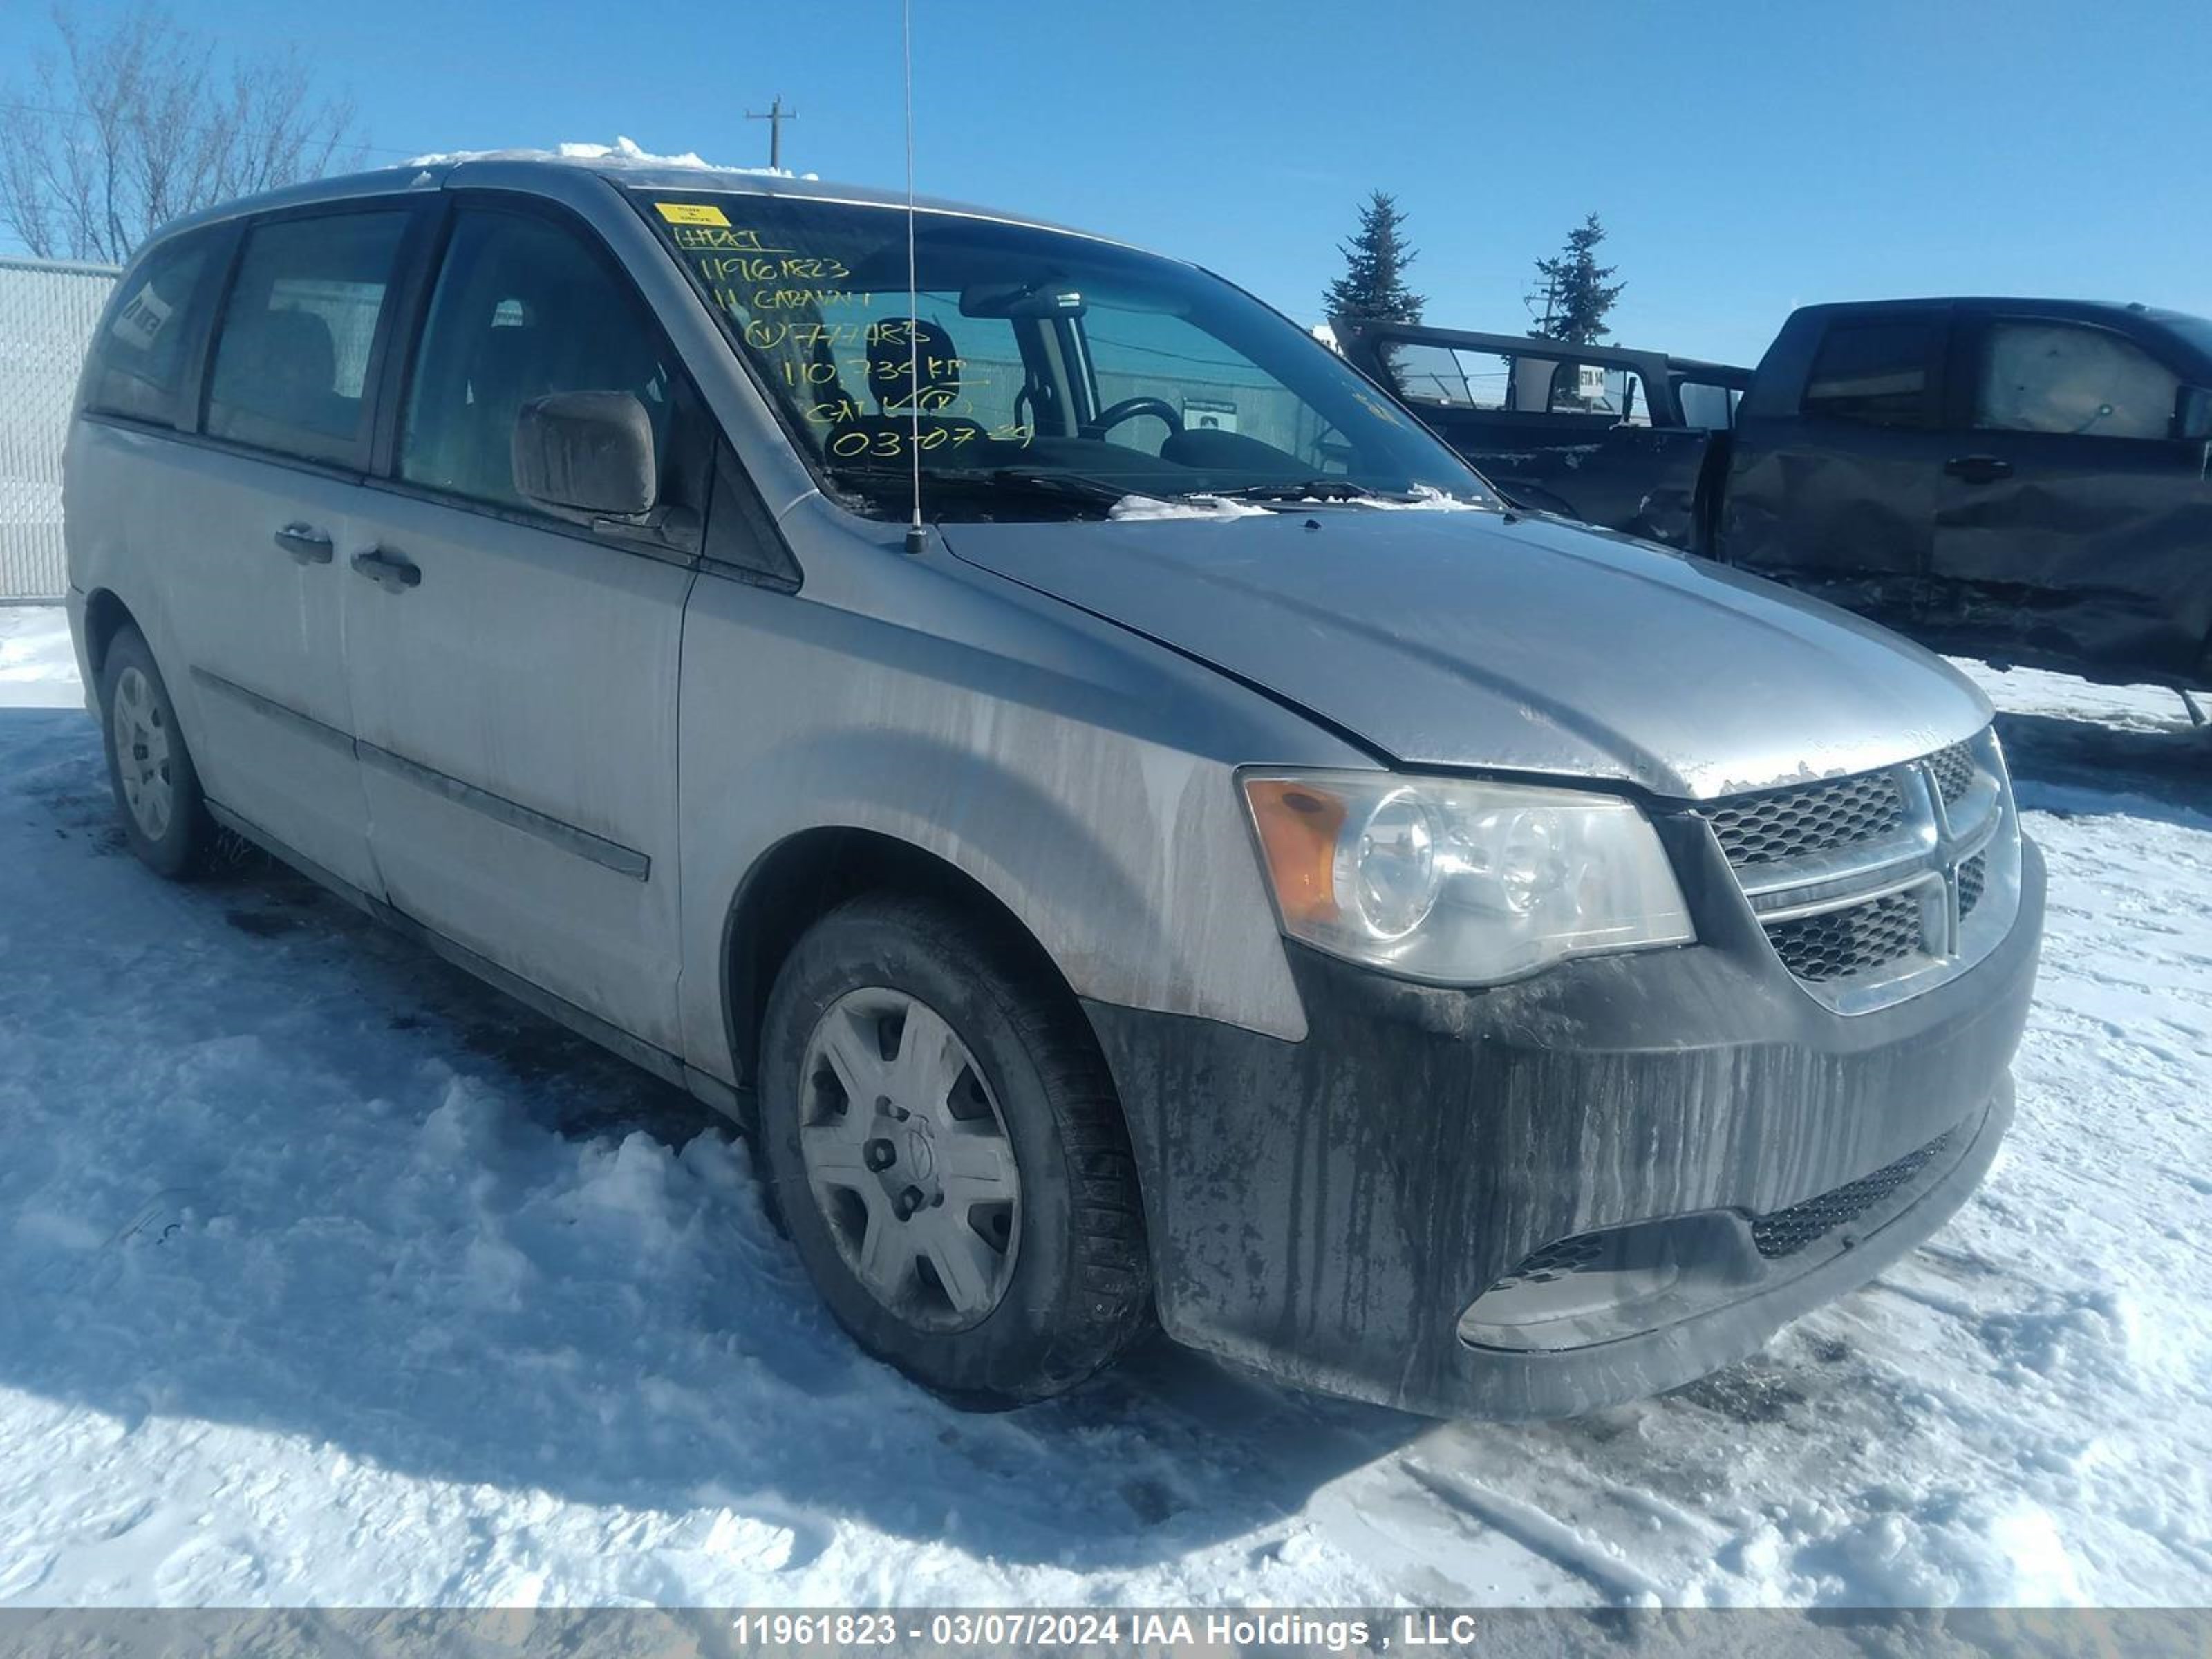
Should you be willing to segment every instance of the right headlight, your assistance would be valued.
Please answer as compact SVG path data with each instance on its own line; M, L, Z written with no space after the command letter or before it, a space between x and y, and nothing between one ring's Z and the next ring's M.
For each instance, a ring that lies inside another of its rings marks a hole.
M1239 775L1285 933L1329 952L1412 978L1454 985L1486 984L1518 977L1573 956L1692 943L1695 933L1670 864L1648 818L1628 799L1583 792L1378 773L1248 772Z

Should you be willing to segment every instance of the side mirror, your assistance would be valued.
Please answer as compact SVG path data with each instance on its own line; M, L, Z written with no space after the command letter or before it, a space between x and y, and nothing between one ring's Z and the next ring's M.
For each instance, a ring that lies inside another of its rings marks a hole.
M527 401L520 409L511 445L514 488L527 500L564 513L635 521L651 515L658 502L659 467L651 421L640 398L628 392L581 391L554 393Z
M2177 395L2173 428L2174 437L2185 441L2212 441L2212 388L2200 386L2183 386Z

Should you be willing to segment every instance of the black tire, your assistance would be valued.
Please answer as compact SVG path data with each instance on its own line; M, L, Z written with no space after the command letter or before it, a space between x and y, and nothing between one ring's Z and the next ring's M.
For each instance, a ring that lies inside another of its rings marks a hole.
M208 812L195 766L175 717L174 707L147 643L135 625L125 624L109 641L100 677L100 707L111 786L129 846L143 864L169 880L189 880L206 872L217 841L217 830ZM118 699L128 691L137 693L134 703L166 742L167 752L147 782L157 782L166 792L167 807L149 830L150 808L134 808L125 772L125 763L143 763L143 756L118 753ZM126 677L138 677L126 688Z
M1048 994L1032 950L939 901L882 893L854 898L823 917L800 939L778 975L763 1024L759 1100L763 1173L769 1195L812 1281L838 1321L864 1349L961 1406L993 1410L1049 1396L1074 1386L1110 1363L1150 1324L1152 1280L1134 1164L1112 1084L1091 1031L1063 990ZM964 1328L933 1328L886 1304L860 1277L832 1230L841 1224L810 1181L799 1131L821 1085L802 1074L817 1029L842 999L879 989L918 1000L943 1018L974 1062L1018 1173L1017 1231L995 1306Z

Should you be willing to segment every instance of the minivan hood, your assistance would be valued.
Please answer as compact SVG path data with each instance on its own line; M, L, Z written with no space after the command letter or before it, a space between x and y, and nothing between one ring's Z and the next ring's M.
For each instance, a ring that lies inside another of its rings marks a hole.
M1297 704L1399 763L1626 783L1657 796L1696 800L1872 769L1921 755L1972 734L1991 718L1979 689L1935 656L1850 614L1707 562L1551 519L1473 511L1387 511L1353 506L1237 518L943 526L942 536L957 558L1109 619Z

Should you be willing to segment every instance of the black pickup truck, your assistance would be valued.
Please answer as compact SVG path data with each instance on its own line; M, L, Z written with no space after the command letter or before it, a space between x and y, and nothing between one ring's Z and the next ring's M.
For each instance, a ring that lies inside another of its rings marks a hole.
M2054 301L1956 298L1816 306L1794 312L1754 372L1642 351L1389 323L1335 321L1339 346L1522 505L1628 532L1767 575L1880 620L1937 649L1998 663L2055 668L2095 680L2212 686L2212 321L2140 306Z

